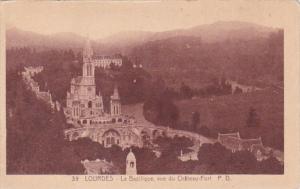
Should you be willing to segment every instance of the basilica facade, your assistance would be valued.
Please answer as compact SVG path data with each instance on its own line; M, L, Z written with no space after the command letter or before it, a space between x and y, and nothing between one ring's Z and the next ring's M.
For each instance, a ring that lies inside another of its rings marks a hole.
M87 126L95 124L121 123L130 121L127 117L122 115L121 108L120 98L117 87L115 87L110 99L110 103L109 112L105 112L104 109L103 99L100 92L96 95L95 74L95 65L93 61L93 52L89 41L88 40L83 52L83 60L82 75L72 79L71 82L70 91L67 92L66 105L64 112L68 123L70 123L76 126Z

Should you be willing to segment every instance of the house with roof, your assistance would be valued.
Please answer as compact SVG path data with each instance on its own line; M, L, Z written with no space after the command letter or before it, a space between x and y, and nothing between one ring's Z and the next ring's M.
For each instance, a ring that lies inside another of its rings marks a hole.
M239 132L235 132L237 133L218 133L218 136L217 141L225 147L233 152L233 153L239 151L248 151L254 154L258 161L261 161L271 156L271 152L269 149L264 147L261 137L256 138L252 139L242 139L240 136Z
M92 160L91 161L86 159L87 160L81 161L81 163L84 167L85 171L85 174L91 175L108 174L118 174L117 169L115 168L113 163L111 162L106 161L105 159L101 160L100 159Z

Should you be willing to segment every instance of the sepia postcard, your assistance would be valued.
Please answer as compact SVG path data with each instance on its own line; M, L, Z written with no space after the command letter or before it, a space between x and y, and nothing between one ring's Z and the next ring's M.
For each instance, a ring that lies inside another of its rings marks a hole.
M195 1L9 1L0 3L1 74L0 155L0 189L29 188L187 188L300 188L300 126L300 63L300 25L299 2L284 0L212 0Z

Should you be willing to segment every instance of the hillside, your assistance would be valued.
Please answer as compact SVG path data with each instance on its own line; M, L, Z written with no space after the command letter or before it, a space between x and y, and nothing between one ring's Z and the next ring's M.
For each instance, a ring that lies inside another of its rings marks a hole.
M29 47L34 48L37 50L58 49L71 49L75 50L80 49L84 46L85 38L81 36L74 33L69 32L65 33L58 33L50 35L44 35L28 31L21 30L15 27L6 30L6 48L9 49L15 47Z
M179 85L183 81L178 81L178 78L185 78L185 83L197 88L208 83L211 79L224 75L228 78L240 80L245 83L273 84L283 80L283 31L276 28L271 28L250 23L240 22L218 22L206 25L201 25L186 29L182 29L160 32L136 31L126 31L114 34L106 38L92 41L92 45L96 54L110 55L111 54L120 53L141 64L155 76L163 76L168 85ZM74 33L59 33L51 35L43 35L14 28L9 28L6 33L7 48L29 46L37 50L50 49L73 49L75 53L82 50L85 38Z
M235 21L221 21L210 24L200 25L185 29L178 29L166 31L157 32L139 31L125 31L117 33L102 39L99 39L98 42L111 46L120 46L124 48L123 51L134 46L140 45L147 42L167 39L173 37L184 36L201 37L204 42L208 43L212 43L222 41L229 39L243 39L250 40L254 39L258 37L268 37L268 34L278 29L274 28L266 27L251 23Z
M230 78L244 80L247 82L258 82L272 84L282 80L283 76L283 32L279 31L274 33L270 33L268 37L258 37L254 40L240 39L230 39L213 43L204 42L202 37L186 36L181 36L148 42L133 49L130 57L135 58L148 69L152 71L152 73L164 76L166 72L177 76L172 79L183 78L180 74L187 72L195 72L187 74L191 77L189 84L196 80L202 80L207 78L207 74L217 77L224 75ZM200 72L205 72L204 74Z
M283 104L284 100L283 95L283 90L278 88L269 88L264 90L251 93L236 94L236 95L221 96L209 99L210 98L198 98L187 100L177 101L176 104L180 112L180 122L190 122L192 117L192 112L198 111L200 114L200 126L207 126L212 133L216 137L218 132L234 132L239 131L242 138L256 138L261 136L264 144L271 147L282 150L283 148L283 132L284 128L283 115ZM246 123L248 116L250 107L253 107L257 112L259 119L259 126L252 128L246 127Z
M232 21L221 21L210 24L201 25L186 29L181 29L162 32L155 33L149 40L159 40L179 36L188 36L201 37L204 42L208 43L212 43L229 39L244 39L249 40L254 39L258 37L267 37L269 33L277 29L271 28L251 23L246 22Z

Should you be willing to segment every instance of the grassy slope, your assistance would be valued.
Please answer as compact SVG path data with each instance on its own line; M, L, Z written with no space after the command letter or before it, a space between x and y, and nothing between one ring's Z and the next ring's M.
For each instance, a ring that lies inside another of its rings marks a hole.
M201 124L209 127L211 131L213 131L215 135L219 132L239 131L242 138L256 138L261 136L265 145L278 149L283 150L283 90L274 88L261 91L258 91L251 93L216 97L212 100L205 98L199 98L188 100L177 101L176 103L180 111L180 121L190 121L192 112L197 110L200 114ZM245 126L250 106L255 108L260 118L260 126L256 128L249 128Z

